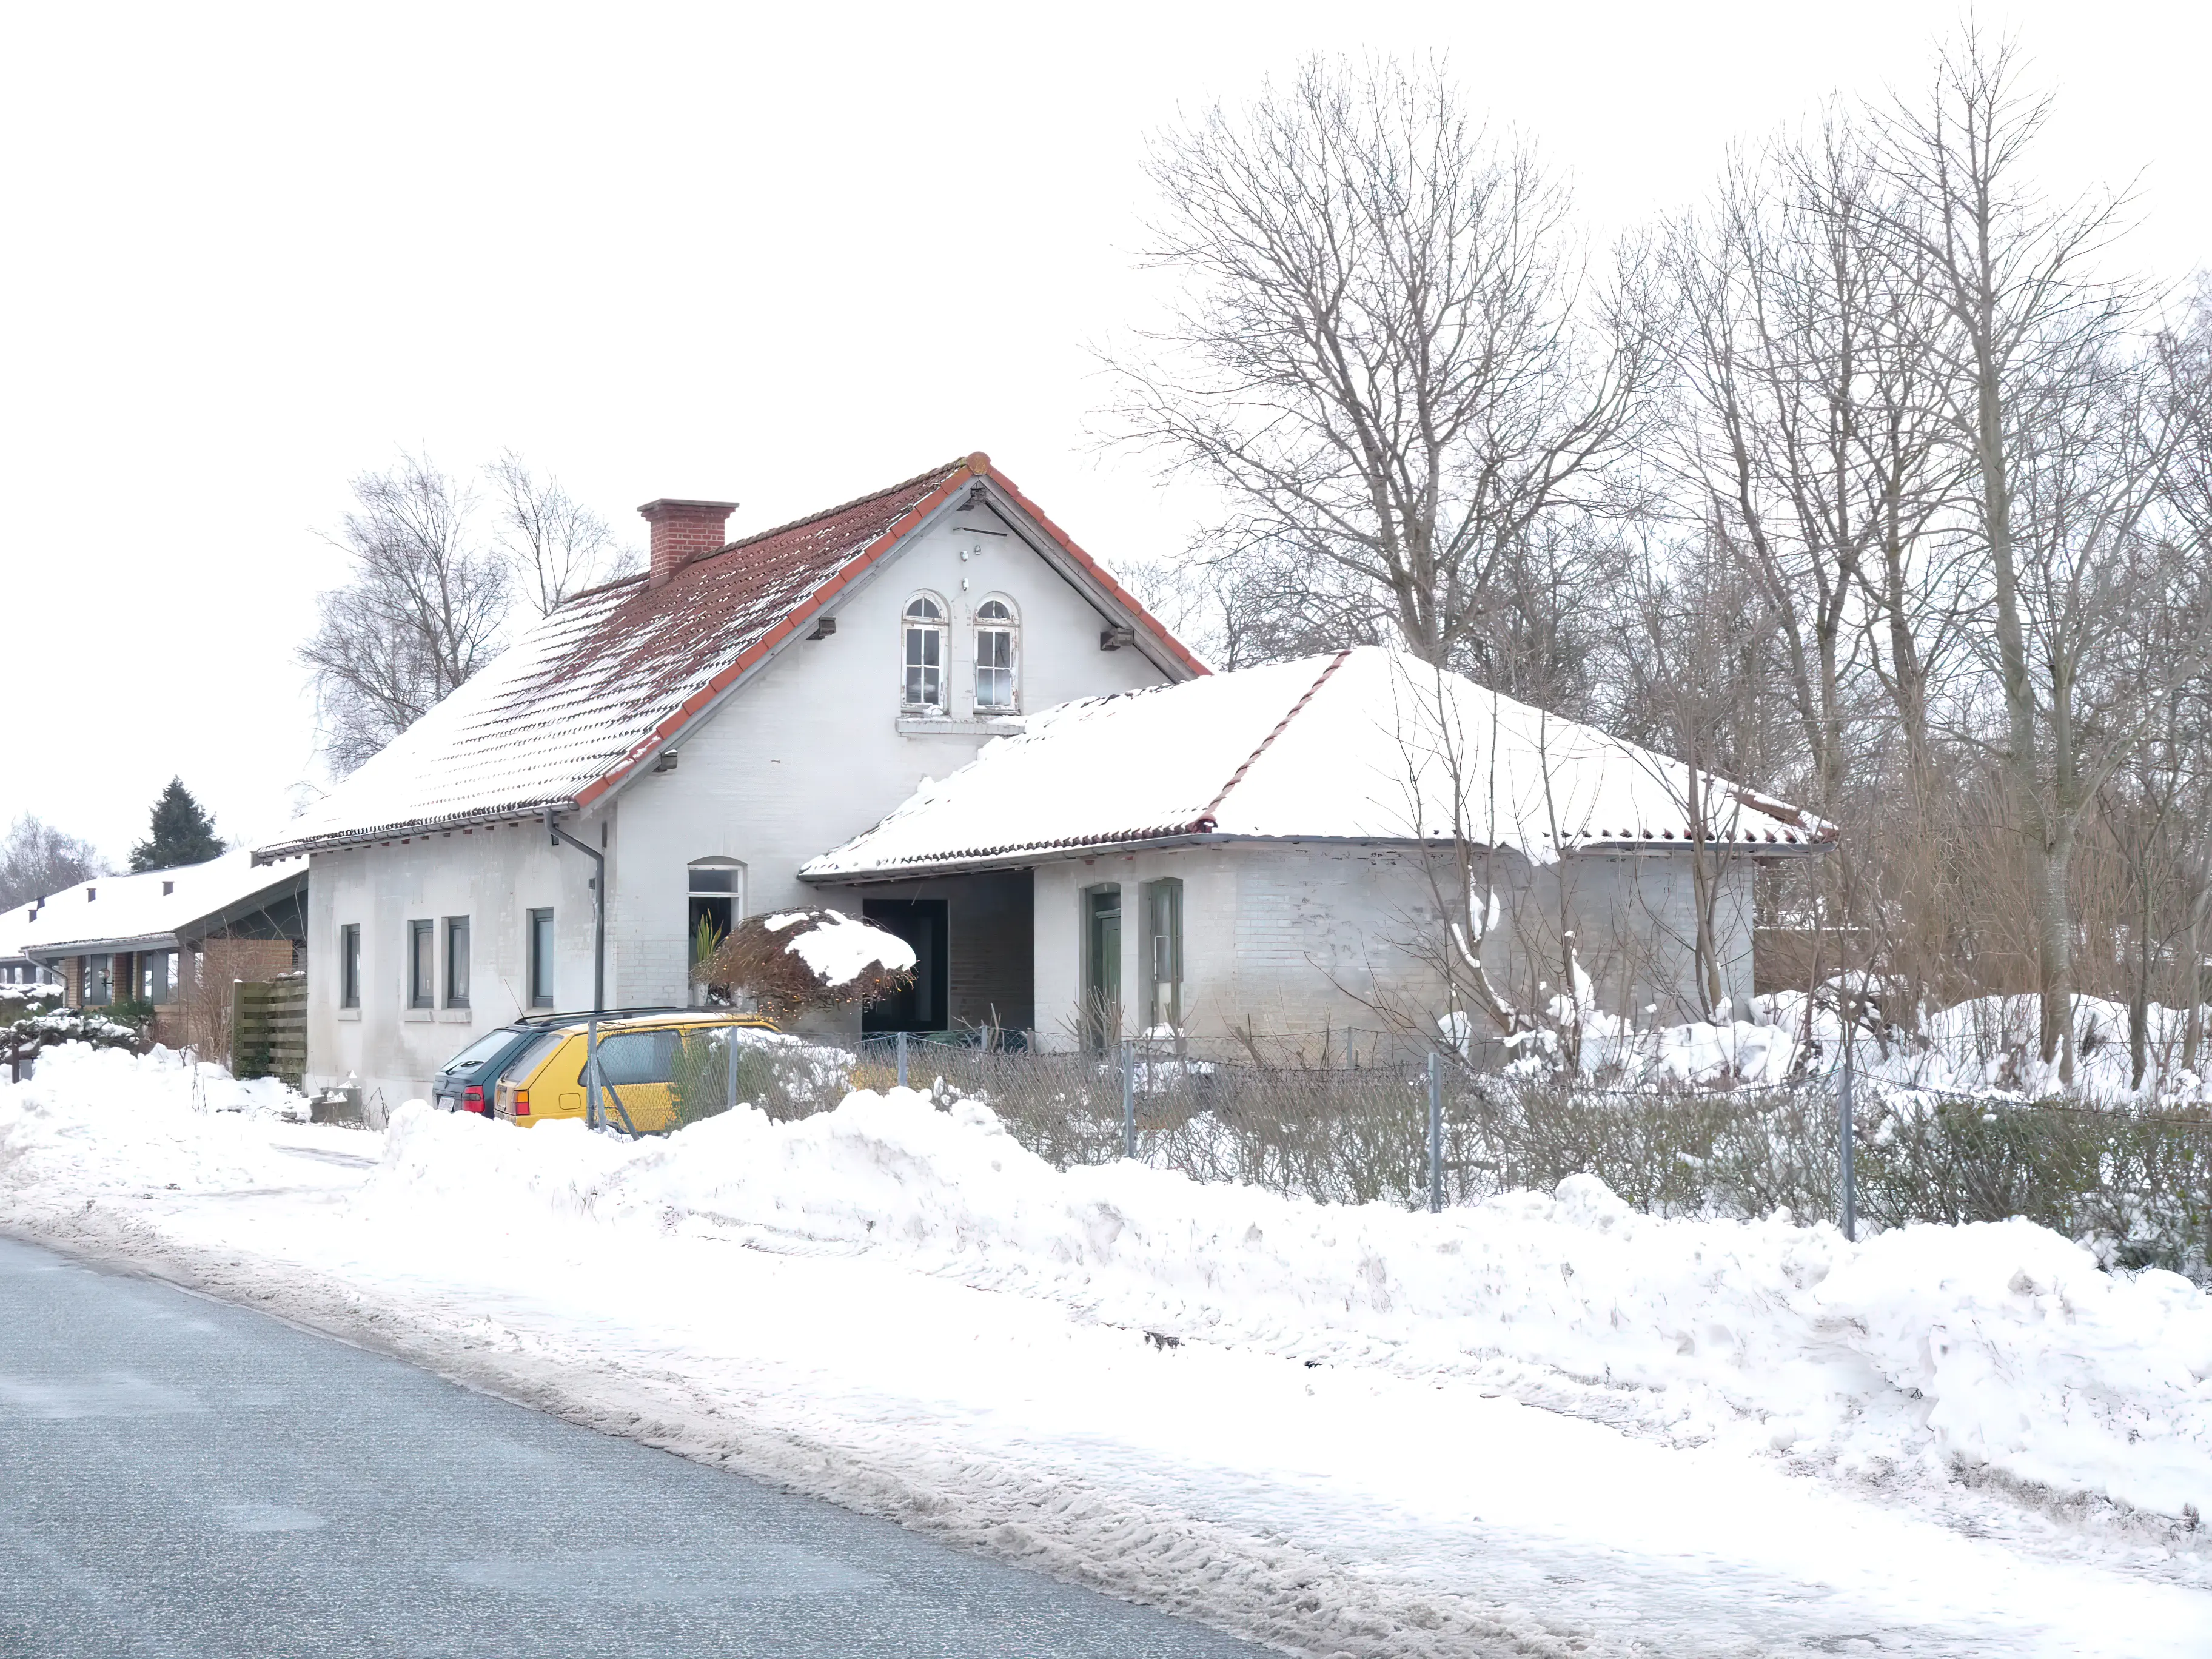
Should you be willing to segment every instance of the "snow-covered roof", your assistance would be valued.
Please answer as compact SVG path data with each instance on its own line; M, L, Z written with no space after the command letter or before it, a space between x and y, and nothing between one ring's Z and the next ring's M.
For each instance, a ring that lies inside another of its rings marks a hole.
M19 963L27 960L27 940L32 927L33 906L27 903L0 913L0 963Z
M201 864L137 874L100 876L48 896L38 903L18 905L0 919L0 938L21 954L43 958L137 948L173 948L181 937L196 937L197 926L273 902L304 882L307 866L301 859L257 867L248 849L240 848Z
M258 852L264 859L372 840L417 830L589 805L670 744L742 678L802 631L822 608L941 510L980 486L1000 508L1033 525L1072 574L1110 607L1127 614L1171 672L1204 674L1203 665L978 453L867 496L692 558L657 589L638 575L578 596L549 615Z
M1537 862L1599 847L1649 850L1686 846L1692 834L1691 771L1683 763L1521 703L1393 651L1370 647L1158 688L1070 702L1030 718L1023 733L994 740L968 766L922 788L876 827L804 866L805 879L831 882L938 869L1013 865L1133 843L1260 839L1402 842L1455 839L1515 848ZM1812 850L1834 839L1833 827L1753 791L1700 773L1706 836L1769 851Z

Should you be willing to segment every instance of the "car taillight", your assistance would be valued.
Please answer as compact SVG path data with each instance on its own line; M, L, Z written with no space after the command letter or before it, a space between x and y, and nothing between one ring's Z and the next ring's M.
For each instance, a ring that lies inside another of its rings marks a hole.
M527 1090L517 1090L514 1096L514 1115L518 1117L530 1115L530 1103Z
M463 1109L471 1113L483 1114L486 1110L483 1089L478 1085L471 1085L465 1090L463 1098Z

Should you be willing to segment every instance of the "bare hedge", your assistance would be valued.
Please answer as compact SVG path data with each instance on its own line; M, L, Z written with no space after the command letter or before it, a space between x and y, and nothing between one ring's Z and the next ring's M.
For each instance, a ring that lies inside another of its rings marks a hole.
M1867 1229L2024 1218L2089 1245L2109 1267L2165 1268L2212 1284L2212 1109L2110 1107L1863 1088L1856 1117L1856 1211ZM1705 1091L1682 1087L1612 1091L1451 1070L1443 1098L1446 1201L1462 1205L1516 1189L1550 1190L1569 1175L1594 1174L1638 1210L1662 1215L1765 1216L1783 1208L1804 1223L1839 1219L1838 1106L1829 1085ZM1134 1104L1138 1157L1202 1181L1241 1182L1328 1202L1426 1203L1426 1079L1418 1066L1268 1067L1154 1058L1138 1062ZM918 1043L909 1048L909 1081L947 1098L963 1094L991 1104L1018 1142L1059 1167L1109 1162L1123 1153L1122 1079L1113 1056L1009 1052ZM880 1086L892 1077L890 1047L872 1042L855 1059L861 1081ZM780 1116L813 1109L793 1102Z

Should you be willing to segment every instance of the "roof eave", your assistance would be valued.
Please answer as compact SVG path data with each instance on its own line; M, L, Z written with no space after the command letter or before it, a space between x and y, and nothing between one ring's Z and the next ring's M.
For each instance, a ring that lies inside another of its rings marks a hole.
M251 862L255 866L270 864L284 859L427 836L433 834L501 823L517 824L541 818L547 811L571 813L580 809L578 799L571 794L397 823L367 829L345 830L270 844L254 850Z
M995 465L988 468L985 477L1015 506L1118 605L1127 612L1140 640L1148 635L1172 660L1155 663L1172 674L1178 667L1189 678L1209 677L1212 672L1192 653L1133 595L1034 503Z
M96 937L40 943L25 946L22 954L29 960L50 966L56 961L76 956L109 954L149 950L172 950L179 948L179 938L176 932L158 932L114 937Z
M1270 836L1231 832L1195 831L1161 835L1140 834L1097 838L1065 845L1032 845L969 854L955 854L898 865L817 872L802 866L799 879L812 885L860 885L1028 867L1145 852L1200 848L1328 846L1407 850L1452 846L1451 837L1358 836L1314 834ZM1833 837L1813 842L1752 842L1710 841L1698 847L1685 840L1609 841L1581 843L1566 848L1566 855L1680 856L1701 850L1711 854L1735 854L1762 860L1823 854L1832 848Z

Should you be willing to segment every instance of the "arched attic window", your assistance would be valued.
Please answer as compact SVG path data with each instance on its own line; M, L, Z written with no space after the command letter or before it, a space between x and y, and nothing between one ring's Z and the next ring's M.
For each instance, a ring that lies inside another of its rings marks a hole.
M902 703L908 709L942 711L945 708L945 681L946 629L945 607L933 594L915 595L907 604L902 616Z
M1017 708L1018 621L1009 601L994 596L985 600L976 610L975 637L975 706L978 711L1011 712Z

